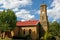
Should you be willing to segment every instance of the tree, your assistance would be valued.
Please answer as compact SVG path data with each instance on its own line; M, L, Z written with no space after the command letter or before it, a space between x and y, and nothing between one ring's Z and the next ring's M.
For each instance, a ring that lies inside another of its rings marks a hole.
M9 25L9 29L11 32L13 34L12 31L12 29L13 31L16 26L16 20L17 22L15 14L12 10L8 9L6 13L7 13L7 17L5 18L8 20L6 20ZM12 35L12 36L13 36L13 35Z
M16 27L16 20L17 22L15 14L12 10L8 9L6 13L7 13L7 15L6 20L9 25L9 29L12 30Z
M3 36L2 36L4 39L5 31L7 31L8 29L9 24L7 23L6 22L6 18L5 9L4 11L0 13L0 31L1 31Z
M8 10L5 11L5 10L0 13L0 30L3 32L10 30L10 31L14 29L16 26L16 20L17 22L15 14L12 10L8 9Z
M60 23L57 22L57 21L54 21L54 22L49 22L49 27L48 28L49 30L48 30L45 32L45 35L44 35L44 40L49 40L49 38L51 38L51 37L59 37L60 36ZM48 39L47 38L48 38Z
M60 30L59 23L56 21L55 21L49 24L49 30L53 36L59 36L60 35L59 30L60 32L59 28Z

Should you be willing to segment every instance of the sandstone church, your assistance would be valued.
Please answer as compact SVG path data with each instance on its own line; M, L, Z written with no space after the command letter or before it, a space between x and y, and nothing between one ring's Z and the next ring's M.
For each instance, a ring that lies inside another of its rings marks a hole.
M47 9L47 5L46 4L42 4L40 7L40 20L33 20L25 21L21 22L23 21L18 21L16 24L17 26L14 31L14 36L18 35L25 36L30 34L33 39L35 39L44 35L44 34L48 28L48 22Z

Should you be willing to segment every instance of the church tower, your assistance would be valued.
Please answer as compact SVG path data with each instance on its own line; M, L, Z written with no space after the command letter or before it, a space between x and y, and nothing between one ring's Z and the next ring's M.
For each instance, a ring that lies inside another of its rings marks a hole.
M48 21L47 10L47 5L46 4L42 4L40 7L40 23L42 26L45 32L48 28Z

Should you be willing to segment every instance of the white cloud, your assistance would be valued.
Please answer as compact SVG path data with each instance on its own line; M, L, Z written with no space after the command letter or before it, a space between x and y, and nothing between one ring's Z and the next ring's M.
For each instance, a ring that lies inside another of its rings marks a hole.
M16 14L17 17L22 18L22 20L30 20L34 18L34 15L32 15L31 16L30 11L23 9L18 12Z
M2 4L4 5L0 6L1 7L0 8L11 9L15 12L16 12L16 16L20 18L24 18L21 20L29 20L33 18L35 16L30 14L30 13L31 12L23 9L19 9L21 10L20 12L18 8L27 6L28 5L32 5L32 0L0 0L0 5ZM1 11L4 9L0 10Z
M24 19L20 20L23 22L27 20L22 20Z
M30 0L0 0L0 4L4 4L1 6L0 5L0 9L1 7L4 8L8 9L9 8L10 9L19 7L29 5L33 4L32 3L32 1Z
M47 13L48 11L48 16L53 17L55 19L52 21L57 21L55 20L60 19L60 0L53 0L52 5L51 3L51 7L54 7L52 9L48 9L48 10Z
M37 10L36 13L40 14L40 10Z
M13 11L15 12L20 10L18 8L14 8Z

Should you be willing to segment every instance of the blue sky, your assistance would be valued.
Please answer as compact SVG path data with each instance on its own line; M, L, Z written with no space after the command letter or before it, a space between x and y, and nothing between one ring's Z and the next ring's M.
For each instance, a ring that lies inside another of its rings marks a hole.
M39 20L40 18L40 7L42 3L43 5L43 0L13 0L14 1L10 0L0 0L0 11L4 10L5 9L12 9L15 13L16 17L17 15L17 20L20 21L33 20ZM47 13L49 21L52 21L50 22L55 21L60 21L60 0L44 0L46 2L44 2L47 6Z

